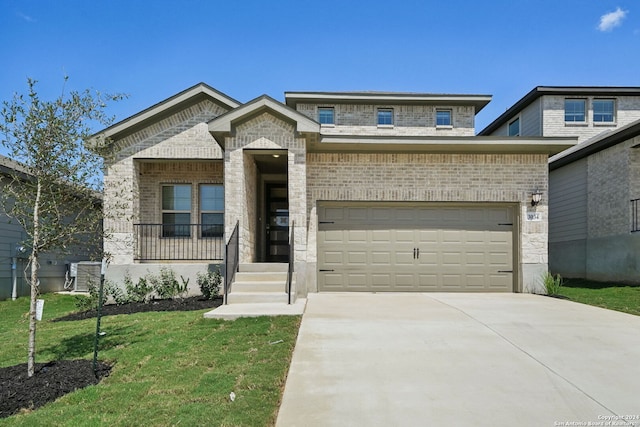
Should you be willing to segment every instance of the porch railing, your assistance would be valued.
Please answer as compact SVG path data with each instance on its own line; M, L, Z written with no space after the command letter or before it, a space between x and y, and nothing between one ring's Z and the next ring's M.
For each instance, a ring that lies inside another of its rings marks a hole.
M228 304L228 293L230 292L232 283L235 277L235 273L238 271L239 261L239 220L236 224L226 245L225 252L225 274L223 296L224 300L223 301L225 305Z
M288 268L287 283L287 289L286 289L288 297L288 304L292 304L291 298L292 276L293 276L295 256L294 247L294 236L295 224L293 220L290 226L289 258Z
M632 200L631 201L632 221L631 228L631 232L640 232L640 199L634 199Z
M161 261L165 260L180 261L223 260L224 232L224 226L219 224L134 224L134 232L136 236L136 251L134 256L137 261Z

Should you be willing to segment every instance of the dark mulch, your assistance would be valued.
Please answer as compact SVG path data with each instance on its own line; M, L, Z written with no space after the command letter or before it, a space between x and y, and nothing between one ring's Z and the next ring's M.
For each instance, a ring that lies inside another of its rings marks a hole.
M117 315L122 314L129 314L154 311L158 312L163 311L189 311L205 309L212 309L222 304L222 298L217 298L213 300L208 300L197 296L182 299L166 300L154 300L148 303L131 303L119 305L106 305L102 307L101 316ZM59 321L65 321L82 320L90 318L95 318L97 315L97 310L93 309L91 310L70 314L53 320L54 322Z
M110 373L111 367L105 363L97 362L97 378L94 374L92 360L62 360L50 362L45 364L41 363L36 364L35 373L30 379L27 375L27 364L17 365L0 369L0 419L8 417L23 410L28 411L38 408L66 394L85 387L96 384Z
M30 379L27 375L27 364L22 364L4 368L0 368L0 419L8 417L21 411L27 411L35 409L55 400L66 394L90 385L96 384L104 377L110 373L111 367L105 363L99 362L97 366L97 378L93 370L93 362L89 360L62 360L37 364L35 373ZM153 311L189 311L219 307L223 299L206 300L201 297L191 297L185 299L153 301L147 304L139 303L133 303L121 305L108 305L103 307L102 312L103 316ZM72 320L79 320L96 317L97 310L89 310L54 319L53 321Z

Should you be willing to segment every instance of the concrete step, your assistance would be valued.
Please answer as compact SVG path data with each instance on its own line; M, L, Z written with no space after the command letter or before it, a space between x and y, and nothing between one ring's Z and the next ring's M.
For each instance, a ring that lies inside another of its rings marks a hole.
M239 264L239 272L288 272L288 263L247 263L245 264Z
M286 280L278 280L276 281L235 281L232 285L231 289L231 293L246 292L283 292L286 288Z
M237 272L235 275L235 281L240 282L260 282L264 281L268 282L275 281L279 281L286 282L287 278L287 272L268 272L270 271L263 272L259 272Z
M288 295L284 292L232 292L227 295L228 304L238 304L261 303L282 303L287 304L288 300Z

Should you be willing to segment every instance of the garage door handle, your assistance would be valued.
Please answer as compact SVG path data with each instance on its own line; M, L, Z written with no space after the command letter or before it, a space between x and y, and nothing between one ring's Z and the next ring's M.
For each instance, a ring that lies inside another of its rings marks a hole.
M498 273L513 273L513 270L499 270Z
M419 259L420 253L420 252L419 248L416 248L416 258Z
M336 222L332 221L319 221L319 224L333 224Z
M330 269L320 269L319 272L333 272L336 270Z

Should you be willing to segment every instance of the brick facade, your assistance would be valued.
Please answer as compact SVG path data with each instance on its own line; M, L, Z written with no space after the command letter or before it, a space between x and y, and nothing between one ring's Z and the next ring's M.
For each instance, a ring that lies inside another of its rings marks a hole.
M475 106L327 104L297 104L298 113L279 107L276 100L249 103L210 123L213 119L228 111L210 100L200 101L121 138L114 143L115 158L108 166L105 176L105 207L111 215L105 222L105 227L111 234L104 247L113 255L113 263L120 266L134 265L136 246L133 223L161 223L161 184L188 183L192 185L192 215L198 215L198 186L203 183L224 184L225 200L225 241L239 222L240 263L261 261L261 237L265 227L264 220L263 187L272 178L288 184L289 222L295 224L295 266L297 290L300 295L316 290L317 233L317 204L318 200L339 201L401 201L486 204L498 203L512 207L516 218L514 225L514 256L517 261L519 291L537 291L539 274L547 269L547 200L534 209L542 215L542 221L525 221L532 192L537 190L547 195L547 154L469 154L308 152L314 147L321 147L323 136L344 135L397 137L400 144L403 136L422 136L465 137L451 143L473 141ZM282 173L270 178L261 171L259 156L282 155ZM321 127L305 117L317 120L317 106L334 106L336 115L336 125ZM394 108L394 123L393 127L377 127L376 122L377 107ZM453 127L440 128L435 127L436 110L441 108L452 110Z
M298 104L296 107L299 112L312 119L318 120L318 107L334 107L335 125L331 126L323 126L322 133L328 135L378 135L397 136L401 135L422 136L475 136L475 109L470 106L452 106L444 105L440 106L422 105L373 105L351 104L324 104ZM377 127L377 111L380 107L393 109L394 123L393 127ZM438 109L452 110L453 127L436 127L435 120Z

